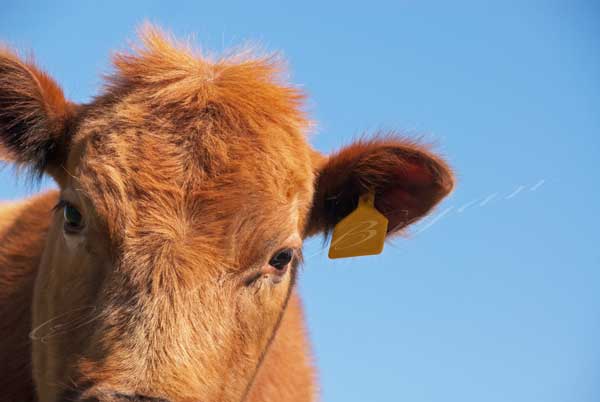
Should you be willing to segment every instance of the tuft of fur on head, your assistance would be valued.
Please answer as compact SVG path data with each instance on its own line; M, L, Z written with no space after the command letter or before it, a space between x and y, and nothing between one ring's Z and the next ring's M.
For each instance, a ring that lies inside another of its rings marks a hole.
M117 95L143 91L146 102L158 110L181 116L191 112L197 114L204 112L222 117L230 129L254 129L269 124L305 129L308 123L302 108L305 96L299 89L283 83L281 76L285 69L283 61L275 54L262 56L248 48L222 57L212 57L193 50L189 44L179 42L153 25L146 22L139 31L140 46L133 45L130 52L116 53L113 57L115 72L107 77L107 94Z

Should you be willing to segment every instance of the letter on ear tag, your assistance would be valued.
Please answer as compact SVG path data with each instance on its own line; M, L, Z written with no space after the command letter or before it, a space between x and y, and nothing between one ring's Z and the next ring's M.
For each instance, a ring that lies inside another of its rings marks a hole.
M343 219L335 226L332 237L329 254L330 259L380 254L383 248L387 231L388 222L387 218L376 209L374 205L374 194L371 193L360 196L357 208L350 214Z

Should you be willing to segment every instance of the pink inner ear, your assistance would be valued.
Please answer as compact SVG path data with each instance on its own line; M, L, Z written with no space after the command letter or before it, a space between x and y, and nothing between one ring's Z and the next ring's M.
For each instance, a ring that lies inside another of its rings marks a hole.
M433 176L431 171L427 166L414 163L404 163L394 173L387 186L376 194L375 201L376 208L388 218L388 233L396 232L414 222L427 213L443 196L440 192L441 189Z
M418 206L418 200L411 196L409 192L402 188L395 188L376 195L375 202L375 208L387 217L388 221L388 233L391 233L401 229L409 224L416 219L417 215L415 212Z
M395 175L398 179L403 181L406 185L425 186L429 186L432 184L433 178L429 169L422 165L417 164L413 163L406 163L401 166L396 170Z

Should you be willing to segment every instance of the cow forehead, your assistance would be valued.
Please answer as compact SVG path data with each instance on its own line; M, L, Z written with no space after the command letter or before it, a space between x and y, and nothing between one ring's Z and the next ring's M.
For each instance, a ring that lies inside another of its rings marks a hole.
M165 226L167 221L199 222L199 217L207 225L214 221L216 226L233 221L238 214L265 220L295 204L299 216L311 201L313 183L310 150L304 134L310 125L302 110L303 93L281 80L282 65L275 58L238 55L214 60L191 52L170 42L156 32L148 32L141 38L144 48L132 54L118 54L114 59L115 72L108 79L104 94L82 109L73 137L68 169L76 172L77 184L92 201L107 224L122 232L134 225L141 227Z
M203 116L184 125L148 113L143 122L124 119L118 112L90 118L82 123L76 138L72 163L77 185L92 202L113 235L122 237L125 232L136 235L162 234L165 238L180 239L193 233L206 235L213 239L221 239L243 230L242 226L290 228L294 226L300 231L303 223L302 219L311 203L313 178L310 150L302 132L277 125L265 125L262 130L246 131L225 131Z

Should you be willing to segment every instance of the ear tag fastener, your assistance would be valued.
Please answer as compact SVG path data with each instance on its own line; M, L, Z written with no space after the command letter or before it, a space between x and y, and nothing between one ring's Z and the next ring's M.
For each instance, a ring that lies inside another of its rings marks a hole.
M387 232L388 219L375 208L374 203L374 193L371 192L360 196L357 208L351 213L340 221L334 228L328 256L332 259L371 255L375 255L382 252Z

